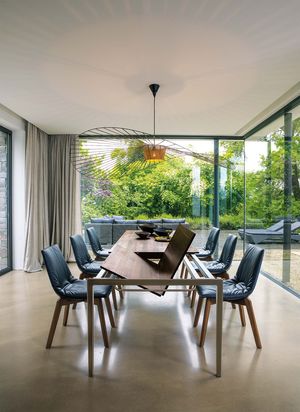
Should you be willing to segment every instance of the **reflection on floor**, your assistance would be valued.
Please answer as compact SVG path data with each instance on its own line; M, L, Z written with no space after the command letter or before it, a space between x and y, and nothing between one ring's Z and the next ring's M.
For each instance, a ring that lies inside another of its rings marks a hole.
M199 331L192 328L193 314L190 309L188 298L181 293L170 293L160 298L148 293L127 293L123 304L116 316L119 328L110 332L111 349L104 349L99 329L96 334L95 378L87 378L87 339L86 308L84 304L79 304L77 310L70 312L69 326L63 327L60 320L51 350L44 349L56 298L51 288L45 272L27 273L17 271L0 277L0 410L5 412L12 411L98 411L153 412L244 411L299 411L300 399L299 383L300 369L300 300L285 291L264 277L260 278L253 298L253 302L264 348L257 351L248 321L245 329L241 327L237 310L233 310L229 304L224 306L223 378L215 378L215 316L211 316L204 350L198 347ZM99 327L99 320L95 314L95 322Z

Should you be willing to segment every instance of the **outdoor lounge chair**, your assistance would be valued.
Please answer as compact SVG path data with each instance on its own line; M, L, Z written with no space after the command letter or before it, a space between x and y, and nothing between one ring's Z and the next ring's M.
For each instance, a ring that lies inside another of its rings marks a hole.
M253 244L257 244L262 243L266 241L283 241L283 232L284 234L283 227L282 229L275 231L271 231L267 229L262 229L259 231L251 232L253 233L246 231L245 233L246 237L246 241ZM291 224L291 232L293 232L299 229L300 229L300 221L298 221ZM295 234L291 233L291 239L295 241L300 241L300 234Z
M284 221L285 220L280 220L271 226L265 229L246 229L244 232L244 229L238 229L238 231L239 235L242 240L244 239L244 234L254 234L259 233L259 235L262 231L267 230L265 231L275 232L279 230L283 229Z

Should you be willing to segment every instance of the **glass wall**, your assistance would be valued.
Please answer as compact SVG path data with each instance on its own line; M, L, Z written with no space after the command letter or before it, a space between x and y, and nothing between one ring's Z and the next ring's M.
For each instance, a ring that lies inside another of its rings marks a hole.
M97 165L92 158L96 144L87 140L81 148L82 156L86 157L91 156L91 161L87 162L89 166L88 170L94 177L82 177L81 182L83 224L95 223L95 219L104 219L109 224L109 219L117 220L122 217L134 225L142 220L159 219L185 219L196 233L195 245L200 247L205 244L211 225L220 226L222 230L218 249L221 249L228 234L235 233L244 226L244 141L219 139L179 139L169 140L170 147L183 149L181 153L171 151L164 161L145 165L143 161L143 154L138 152L140 147L138 143L124 143L124 138L120 143L120 147L109 148L109 157L114 159L113 166L113 173L108 172L105 180L100 172L108 163L107 156L108 150L104 161L97 157ZM243 252L243 244L240 237L235 258L239 259ZM97 168L94 174L92 168Z
M244 210L245 206L244 195L244 141L220 140L219 143L219 225L221 229L220 242L221 247L229 233L237 235L238 239L235 256L235 259L240 260L243 254L243 240L238 231L243 230L244 224Z
M294 229L291 234L291 245L290 254L287 249L286 254L285 267L283 278L284 283L300 293L300 228L297 222L300 221L300 106L291 111L292 117L292 126L293 124L292 135L291 157L292 165L291 164L292 175L291 182L292 186L291 209L292 223L292 229Z
M11 270L12 265L11 252L11 180L10 182L11 174L11 132L1 127L0 128L0 274L3 274Z
M245 144L246 208L246 221L245 240L246 244L251 243L257 244L266 250L262 268L263 272L285 286L292 288L296 293L300 291L300 168L300 129L299 108L289 113L282 115L246 140Z

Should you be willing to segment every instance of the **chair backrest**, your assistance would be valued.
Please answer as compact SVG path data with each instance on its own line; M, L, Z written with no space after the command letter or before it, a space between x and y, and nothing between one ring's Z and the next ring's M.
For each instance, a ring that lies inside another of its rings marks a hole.
M220 263L222 263L225 265L224 270L228 270L231 266L237 242L237 236L230 234L229 234L225 241L220 257L216 260Z
M254 245L250 244L245 252L237 270L236 276L234 277L234 281L238 283L243 282L247 289L248 297L252 293L256 285L262 262L264 254L264 250Z
M75 258L77 264L79 268L83 271L84 271L84 266L85 264L93 262L93 260L89 254L85 243L82 237L82 236L77 234L77 235L70 236L71 244Z
M165 273L169 275L174 276L180 264L193 240L196 234L181 224L179 224L177 228L159 262L159 269L160 273Z
M220 232L220 229L215 227L212 227L212 228L210 231L206 244L204 248L206 250L210 250L212 255L217 245L217 244Z
M44 261L48 274L51 284L54 290L59 296L63 295L62 291L64 287L75 280L71 273L62 253L58 245L56 243L55 245L48 247L42 251Z
M86 229L86 230L90 243L92 249L95 254L97 254L97 252L102 250L102 245L101 247L100 241L94 228L95 227L90 227Z

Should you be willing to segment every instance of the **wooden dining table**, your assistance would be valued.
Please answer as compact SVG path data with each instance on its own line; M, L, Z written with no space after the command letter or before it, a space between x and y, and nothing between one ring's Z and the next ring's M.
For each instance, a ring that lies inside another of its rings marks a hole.
M191 245L187 251L187 255L183 258L182 263L191 277L189 278L176 278L172 276L158 275L157 271L145 270L145 266L139 266L141 261L146 259L153 260L161 259L167 248L169 242L159 242L152 236L144 240L138 238L134 231L126 231L113 247L110 255L103 263L103 268L96 278L91 278L87 279L87 300L88 306L87 310L88 324L88 375L93 377L94 369L94 296L93 289L95 285L108 285L121 288L127 292L137 292L142 291L156 294L161 297L167 292L174 292L187 291L186 287L195 287L199 285L216 285L216 376L221 377L222 351L222 322L223 300L223 288L222 279L214 278L201 261L195 257L194 262L196 263L197 271L191 262L190 256L195 256L196 249ZM111 277L111 273L118 276ZM179 290L178 286L184 286Z

